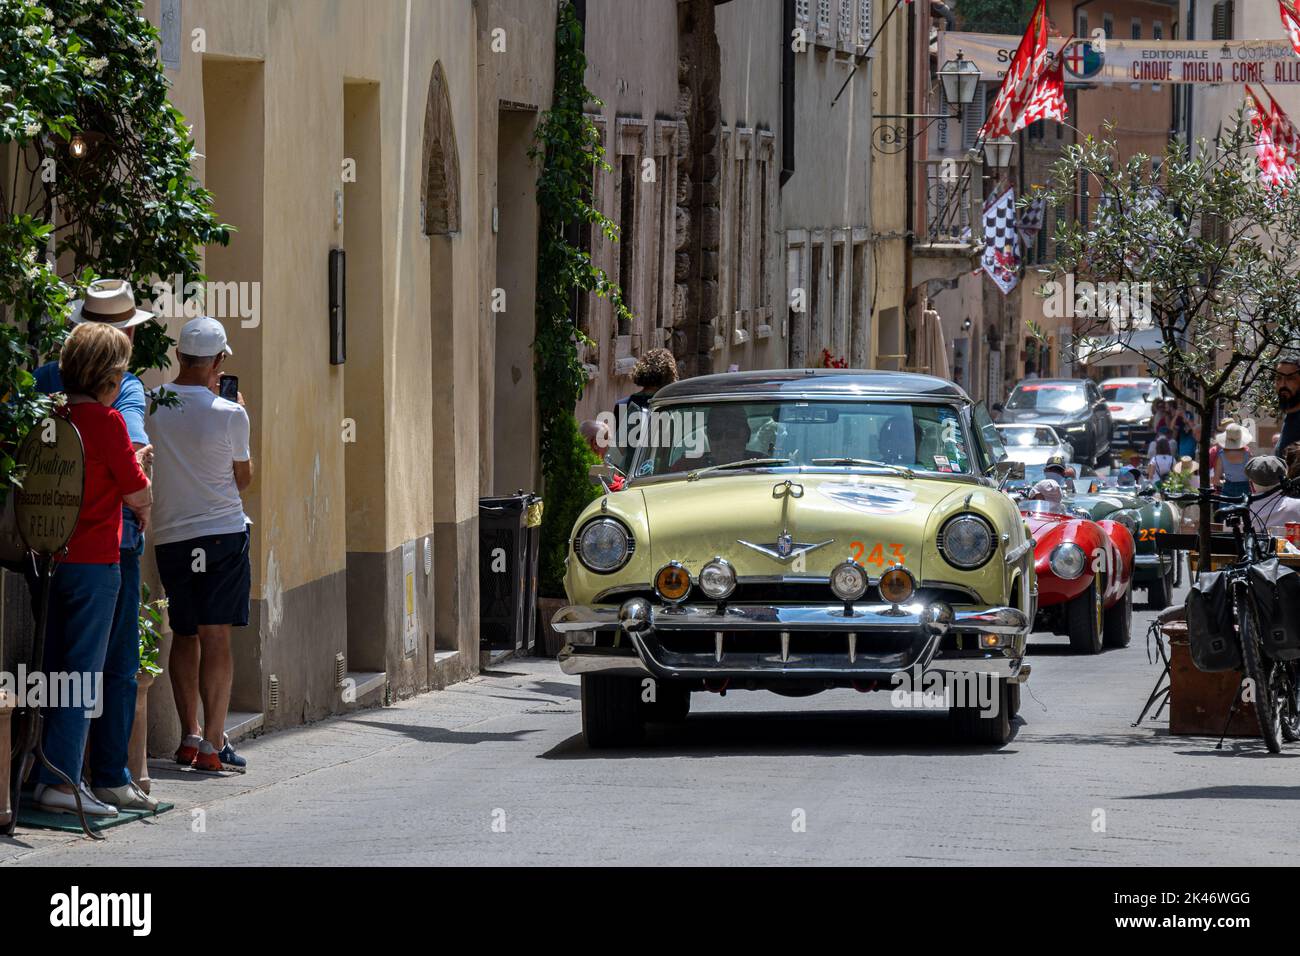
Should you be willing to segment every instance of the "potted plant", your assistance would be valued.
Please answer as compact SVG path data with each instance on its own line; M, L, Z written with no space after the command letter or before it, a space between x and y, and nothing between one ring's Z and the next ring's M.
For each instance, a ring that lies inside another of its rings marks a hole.
M128 753L128 768L137 785L148 794L151 787L147 763L147 741L148 735L147 702L148 691L154 680L162 671L159 660L163 611L167 606L167 599L150 600L150 588L142 582L139 612L139 646L140 668L137 674L137 700Z

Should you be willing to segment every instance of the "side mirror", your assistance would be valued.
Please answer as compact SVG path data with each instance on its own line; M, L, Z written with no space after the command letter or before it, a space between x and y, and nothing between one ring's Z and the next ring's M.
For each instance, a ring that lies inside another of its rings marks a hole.
M1020 461L1004 459L993 465L992 471L993 475L999 482L1012 481L1023 481L1025 477L1025 463Z
M598 464L590 467L588 472L590 480L600 483L608 492L618 470L614 466L607 464Z

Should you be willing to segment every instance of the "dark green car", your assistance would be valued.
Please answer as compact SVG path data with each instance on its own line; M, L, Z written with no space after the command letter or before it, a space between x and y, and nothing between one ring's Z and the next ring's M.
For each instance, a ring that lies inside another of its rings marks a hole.
M1163 500L1155 486L1137 484L1115 476L1079 478L1073 482L1074 490L1065 499L1071 506L1087 512L1093 520L1108 519L1123 522L1132 533L1136 544L1134 587L1147 589L1147 605L1161 611L1169 606L1177 579L1181 554L1171 552L1157 553L1157 542L1160 535L1176 532L1181 523L1181 512L1174 504Z

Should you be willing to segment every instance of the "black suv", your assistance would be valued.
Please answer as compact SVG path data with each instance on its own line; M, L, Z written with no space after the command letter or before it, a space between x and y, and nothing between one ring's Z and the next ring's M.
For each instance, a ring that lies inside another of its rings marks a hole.
M1095 466L1111 464L1112 415L1097 383L1086 379L1033 379L1020 382L1012 392L1004 407L999 420L1003 423L1052 425L1061 437L1073 446L1075 461Z

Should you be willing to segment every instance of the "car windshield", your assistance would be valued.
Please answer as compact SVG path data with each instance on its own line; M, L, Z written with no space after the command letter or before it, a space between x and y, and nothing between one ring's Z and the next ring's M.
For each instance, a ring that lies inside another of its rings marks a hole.
M1101 385L1104 397L1110 402L1127 404L1143 402L1151 388L1151 382L1108 382Z
M1072 383L1034 383L1019 383L1007 401L1005 408L1013 410L1028 410L1074 412L1084 409L1088 403L1083 385Z
M1009 450L1014 447L1053 447L1059 444L1058 437L1053 429L1048 427L1020 426L997 426L1003 441Z
M1068 515L1072 513L1070 508L1067 504L1041 500L1022 500L1019 504L1019 510L1023 513L1054 514Z
M957 406L899 402L789 401L705 401L654 410L639 436L629 436L629 445L637 445L630 474L637 477L685 473L707 468L743 467L749 462L755 467L880 467L971 475L975 468Z

